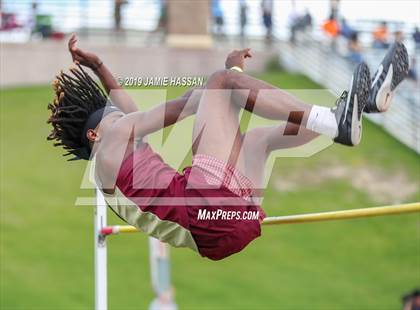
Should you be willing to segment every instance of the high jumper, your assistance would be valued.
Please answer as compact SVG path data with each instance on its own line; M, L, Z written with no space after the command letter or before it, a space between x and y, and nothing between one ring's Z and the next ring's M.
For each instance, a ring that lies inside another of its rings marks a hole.
M127 223L162 241L177 247L187 247L212 260L219 260L240 251L261 234L261 225L265 216L258 199L263 195L258 189L262 188L266 160L272 151L302 145L323 134L337 143L352 146L358 145L362 136L362 113L383 113L389 108L393 94L408 72L408 56L404 44L398 43L392 45L372 80L366 63L359 64L354 71L349 86L336 101L335 108L306 104L285 91L243 73L245 60L251 56L250 49L236 50L227 55L224 69L212 74L202 89L190 90L181 97L161 104L147 111L140 111L129 95L122 89L106 66L97 55L76 47L77 39L73 34L69 41L69 50L78 67L70 69L72 74L60 73L54 83L56 97L49 107L51 114L48 121L54 127L48 139L56 141L54 145L63 147L72 158L89 160L95 157L95 179L110 208ZM193 156L191 166L180 173L165 163L146 141L147 136L175 123L195 114L191 145ZM275 126L254 128L242 133L238 124L241 108L270 120L287 121ZM105 93L82 67L91 69L101 81ZM115 92L111 101L108 97L111 91ZM224 217L215 217L220 212Z

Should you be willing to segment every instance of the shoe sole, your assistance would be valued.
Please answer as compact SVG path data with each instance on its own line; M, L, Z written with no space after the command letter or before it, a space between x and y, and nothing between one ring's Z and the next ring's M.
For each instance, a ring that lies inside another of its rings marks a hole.
M362 132L362 119L363 111L369 98L370 86L370 74L368 66L364 63L361 63L357 69L355 73L355 84L356 89L351 91L351 95L354 95L353 102L352 120L351 129L351 142L354 146L359 144L361 140Z
M388 70L387 74L382 85L378 91L375 104L379 112L384 112L388 110L390 106L393 96L393 92L399 84L403 81L407 74L409 65L408 60L408 55L407 51L405 47L402 43L396 43L388 53L387 57L392 57L392 60Z

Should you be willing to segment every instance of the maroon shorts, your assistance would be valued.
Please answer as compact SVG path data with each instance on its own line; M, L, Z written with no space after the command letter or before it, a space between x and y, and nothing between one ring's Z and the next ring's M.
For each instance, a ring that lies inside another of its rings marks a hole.
M125 159L119 172L116 185L123 195L132 202L145 214L152 214L159 219L156 225L148 231L151 236L159 238L159 224L163 227L172 227L168 224L174 223L182 227L182 231L190 233L197 249L200 254L213 260L219 260L240 251L254 239L261 235L260 222L266 216L258 204L253 203L251 193L252 189L239 188L249 183L243 181L247 179L229 165L225 165L225 178L220 180L221 174L217 169L222 163L215 158L210 166L203 167L203 160L213 159L208 156L199 160L194 160L192 167L186 167L181 174L166 164L159 155L154 152L148 144L142 144L138 149ZM213 176L208 174L214 172ZM120 214L124 218L124 214Z

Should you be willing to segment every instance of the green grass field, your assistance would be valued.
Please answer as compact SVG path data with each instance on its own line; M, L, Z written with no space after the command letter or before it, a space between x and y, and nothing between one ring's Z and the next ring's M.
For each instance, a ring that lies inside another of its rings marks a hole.
M176 292L176 301L181 309L399 309L401 296L420 284L419 214L335 222L271 227L265 227L262 236L241 253L220 262L209 261L186 249L173 249L171 253L173 282ZM53 94L49 86L1 90L1 188L0 309L93 309L93 210L89 207L74 207L75 200L78 195L86 196L86 191L79 190L85 164L81 162L67 163L60 155L62 151L53 148L45 138L49 132L46 106ZM364 122L364 139L358 148L348 148L335 145L310 158L280 158L276 162L263 205L269 215L278 215L364 207L419 200L419 157L373 124ZM148 248L147 237L141 234L133 234L109 237L109 301L111 309L146 309L153 296L149 279ZM283 88L317 88L315 84L301 76L278 73L265 73L262 78ZM169 89L170 97L181 94L182 89ZM109 214L109 222L120 223L114 215ZM338 172L332 175L325 172L332 170Z

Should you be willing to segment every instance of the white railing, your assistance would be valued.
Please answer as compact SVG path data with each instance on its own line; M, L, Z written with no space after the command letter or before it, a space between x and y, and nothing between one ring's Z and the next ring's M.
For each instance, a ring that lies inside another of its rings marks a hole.
M296 45L282 44L280 48L280 60L285 67L289 70L296 71L306 75L314 81L338 94L348 87L348 83L354 67L347 60L336 53L328 46L322 43L305 37L305 41ZM404 81L397 90L390 109L386 113L376 114L367 114L366 117L373 122L381 126L389 133L397 139L418 153L420 153L420 95L418 84L408 81ZM371 69L372 75L375 71L375 66L378 66L383 55L376 52L374 58L369 56L369 51L366 51L366 59Z

